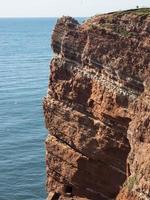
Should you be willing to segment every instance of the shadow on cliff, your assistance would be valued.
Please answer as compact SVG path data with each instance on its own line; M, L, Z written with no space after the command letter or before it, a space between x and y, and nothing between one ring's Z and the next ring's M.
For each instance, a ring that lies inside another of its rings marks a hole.
M113 199L116 197L126 179L126 173L127 159L130 149L129 140L128 142L127 136L127 132L130 120L130 119L125 118L123 121L123 118L117 118L116 120L120 119L119 120L121 125L125 127L124 132L123 131L124 138L123 142L125 143L123 147L120 148L118 147L107 146L107 148L99 151L99 159L98 157L94 158L90 157L80 157L77 162L78 164L78 169L76 173L73 177L71 181L75 187L73 190L74 194L81 197L85 197L92 200L96 200L101 199L99 200ZM121 138L116 138L120 139L121 142ZM92 156L92 151L91 154Z

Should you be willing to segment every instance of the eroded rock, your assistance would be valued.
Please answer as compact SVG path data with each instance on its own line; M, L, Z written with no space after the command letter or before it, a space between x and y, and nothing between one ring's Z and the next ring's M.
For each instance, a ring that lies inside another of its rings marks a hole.
M55 27L52 38L52 47L55 55L50 64L51 71L48 92L43 102L46 126L49 132L46 143L47 190L49 194L48 200L86 199L97 200L115 199L120 200L148 200L150 197L150 139L150 118L149 114L150 96L149 92L150 78L150 9L140 9L129 11L119 12L101 15L93 17L80 25L76 20L70 17L63 17L59 19Z

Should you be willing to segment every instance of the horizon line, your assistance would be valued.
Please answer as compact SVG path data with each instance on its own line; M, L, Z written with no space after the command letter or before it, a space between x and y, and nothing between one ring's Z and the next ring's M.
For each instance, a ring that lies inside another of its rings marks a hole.
M88 16L77 16L69 15L53 16L0 16L0 19L15 19L19 18L17 19L24 18L60 18L64 16L70 16L74 18L88 18L96 15L107 14L116 12L125 11L133 10L144 9L150 9L150 7L142 6L143 7L136 8L122 9L112 10L104 12L96 13L92 15Z
M21 19L28 18L26 19L31 18L60 18L64 16L70 16L68 15L63 15L61 16L15 16L17 17L14 16L10 17L12 16L6 17L8 16L4 17L6 16L2 17L0 17L0 19L19 19L23 18ZM70 17L77 18L86 18L91 16L72 16Z

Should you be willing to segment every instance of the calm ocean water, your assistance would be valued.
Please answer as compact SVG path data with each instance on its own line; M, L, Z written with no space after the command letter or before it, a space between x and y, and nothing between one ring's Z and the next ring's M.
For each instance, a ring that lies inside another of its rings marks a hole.
M50 48L50 39L53 28L56 22L56 18L42 18L37 19L0 19L0 200L43 200L46 198L45 183L45 155L44 142L47 132L44 126L44 121L42 107L42 98L46 95L48 82L49 70L49 61L52 56L52 52ZM84 20L81 17L79 21Z
M57 19L0 19L0 200L42 200L46 198L45 185L45 157L44 142L47 132L44 126L44 121L42 107L42 99L46 94L48 82L49 68L49 61L52 54L50 47L50 34Z

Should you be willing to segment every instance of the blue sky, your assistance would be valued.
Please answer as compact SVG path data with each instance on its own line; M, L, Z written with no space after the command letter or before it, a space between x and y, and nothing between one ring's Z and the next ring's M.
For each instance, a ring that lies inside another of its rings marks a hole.
M50 17L66 15L75 16L91 16L99 13L103 13L111 11L122 10L131 8L135 8L138 4L141 7L150 7L150 0L2 0L0 4L0 17Z

